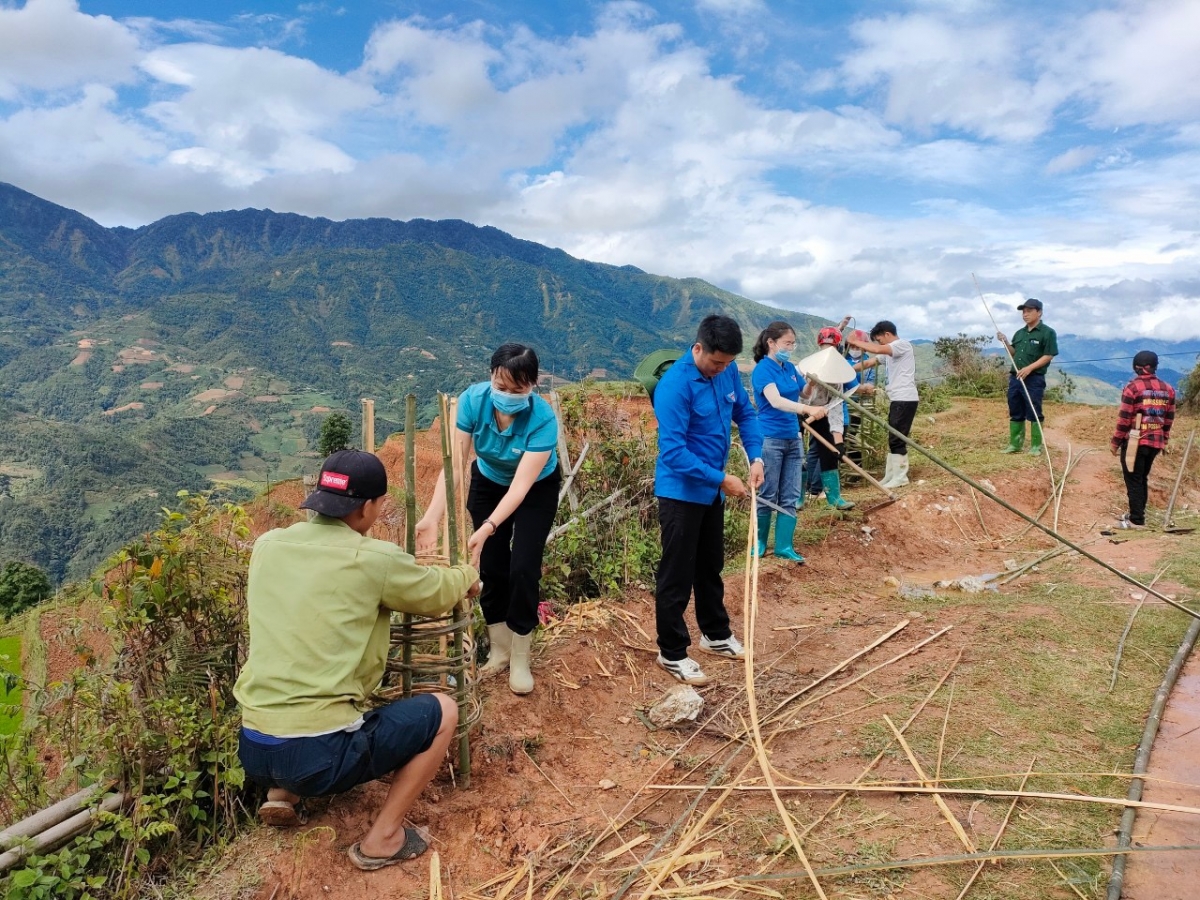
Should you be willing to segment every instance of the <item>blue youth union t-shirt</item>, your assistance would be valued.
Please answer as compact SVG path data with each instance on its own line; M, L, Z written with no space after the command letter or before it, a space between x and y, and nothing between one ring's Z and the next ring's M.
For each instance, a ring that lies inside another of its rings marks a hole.
M537 480L541 480L554 472L558 464L557 456L558 422L550 405L539 396L533 395L529 406L517 415L507 429L501 431L496 424L490 381L469 386L459 397L456 428L471 434L480 472L490 480L503 485L511 484L524 453L550 451L550 455Z
M765 396L764 388L774 382L782 398L798 403L802 384L795 366L789 362L782 364L768 356L759 361L754 368L751 381L760 425L764 436L779 439L796 439L799 434L799 427L796 413L780 410L771 405Z

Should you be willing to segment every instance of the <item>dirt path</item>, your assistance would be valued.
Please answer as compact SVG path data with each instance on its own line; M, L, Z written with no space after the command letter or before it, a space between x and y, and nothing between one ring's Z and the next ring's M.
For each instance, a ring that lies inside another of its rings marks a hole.
M1035 633L1046 656L1084 654L1083 643L1058 640L1055 609L996 600L921 599L886 586L885 575L905 584L929 584L938 572L956 575L996 571L1007 556L1030 557L1054 542L1035 531L1010 544L1022 523L986 500L978 510L961 484L927 468L897 503L872 514L867 522L842 521L803 550L810 561L802 570L767 560L762 567L756 647L758 707L766 711L906 621L898 633L827 683L842 691L789 714L791 731L771 746L771 763L782 781L840 782L856 779L887 733L881 717L885 711L897 722L951 670L965 699L953 707L971 732L957 748L946 747L946 763L989 760L1012 771L1014 733L1001 734L978 706L988 703L1065 703L1057 689L1021 688L1003 657L1012 634ZM616 603L592 604L593 615L551 626L538 652L535 693L518 699L496 681L483 685L484 720L473 737L474 774L469 789L443 775L414 807L412 820L431 826L450 897L497 877L511 878L526 861L562 874L611 820L631 814L620 841L610 839L595 856L643 836L647 843L596 871L586 866L565 896L612 896L624 878L614 867L635 863L680 818L692 793L646 794L646 784L713 778L711 758L746 717L740 666L704 659L715 683L703 690L707 711L727 710L700 730L650 731L638 713L674 683L653 664L653 597L635 590ZM429 897L429 862L363 874L348 866L344 851L361 834L387 788L375 783L315 805L313 822L300 834L260 829L239 843L208 897L287 900ZM1060 529L1111 564L1148 579L1173 539L1159 534L1101 535L1121 511L1119 473L1104 444L1113 411L1068 410L1046 431L1060 472L1066 447L1095 447L1073 471L1060 516ZM964 850L934 804L881 795L848 801L807 839L819 863L952 854ZM693 865L687 875L737 876L765 868L787 841L769 797L745 794L731 798L704 847L720 848L719 856ZM959 872L929 868L894 883L882 875L838 884L830 896L954 898ZM1127 897L1179 897L1195 861L1157 856L1133 859ZM1030 460L989 476L999 495L1032 515L1046 496L1049 477ZM1133 749L1109 743L1086 727L1071 732L1038 722L1031 739L1044 731L1088 756L1130 766ZM947 804L975 844L984 847L998 829L1003 806L950 797ZM1074 897L1064 885L1035 881L1028 867L996 868L1005 885L995 896ZM1133 603L1107 572L1081 562L1044 577L1094 586L1114 603ZM817 823L830 799L799 795L787 802L798 823ZM940 758L938 709L916 740L927 761ZM727 576L727 601L737 633L743 634L741 573ZM880 778L911 778L912 768L894 749L874 770ZM1139 820L1136 838L1161 843L1166 820ZM976 422L981 411L969 404L944 416L950 425ZM1143 867L1173 881L1131 893ZM1040 809L1020 827L1055 829L1055 812ZM1153 479L1151 505L1163 508L1167 465ZM787 896L807 897L802 880L781 886ZM1174 771L1156 749L1151 771ZM508 896L525 896L529 879L512 883ZM1170 592L1178 588L1168 574L1158 584ZM1003 445L999 432L976 438ZM928 639L918 652L888 661ZM1171 739L1186 748L1194 734Z

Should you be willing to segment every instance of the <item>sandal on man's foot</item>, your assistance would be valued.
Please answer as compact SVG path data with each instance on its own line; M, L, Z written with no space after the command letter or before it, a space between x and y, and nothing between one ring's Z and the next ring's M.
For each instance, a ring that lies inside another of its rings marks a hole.
M352 863L362 871L372 871L413 859L423 854L428 848L431 838L430 833L424 828L405 828L405 842L396 853L388 857L375 857L364 854L359 843L355 843L348 849L348 855Z
M259 807L258 814L260 821L264 824L276 827L296 827L306 824L308 820L308 813L302 801L294 802L280 800L272 801L268 800Z

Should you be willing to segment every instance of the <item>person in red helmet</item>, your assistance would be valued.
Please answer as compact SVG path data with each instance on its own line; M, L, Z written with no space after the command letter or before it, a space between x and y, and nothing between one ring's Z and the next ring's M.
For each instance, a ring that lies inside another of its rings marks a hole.
M825 408L826 417L809 423L814 432L837 449L831 450L819 441L811 437L805 463L809 468L808 483L812 493L812 486L819 485L823 490L827 503L833 508L839 510L850 510L855 505L841 496L840 474L837 467L844 452L844 436L846 419L844 402L818 385L810 383L805 386L802 397L808 404ZM829 326L821 329L817 337L818 348L839 346L843 337L838 327Z

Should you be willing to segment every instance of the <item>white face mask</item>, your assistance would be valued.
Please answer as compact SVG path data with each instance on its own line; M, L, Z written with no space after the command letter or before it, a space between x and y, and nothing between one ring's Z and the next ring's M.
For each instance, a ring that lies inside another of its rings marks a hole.
M862 350L858 348L851 348L848 353L849 357L856 360L861 358L863 354Z

